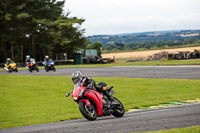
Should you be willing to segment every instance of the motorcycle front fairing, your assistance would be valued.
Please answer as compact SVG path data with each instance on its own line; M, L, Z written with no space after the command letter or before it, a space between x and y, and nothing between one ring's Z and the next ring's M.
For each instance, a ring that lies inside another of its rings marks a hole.
M98 92L94 90L89 90L85 93L84 97L85 96L94 101L96 105L98 114L98 116L101 116L102 114L103 108L103 104L102 99L103 95Z
M8 67L6 63L4 69L8 71Z
M78 83L74 85L74 89L72 93L72 97L74 101L75 99L76 103L77 101L80 97L81 95L82 97L81 92L82 94L84 90L85 92L85 87L82 86Z
M74 89L72 94L72 98L76 101L77 100L81 97L83 97L83 99L80 99L78 102L78 103L83 102L85 102L88 107L90 106L90 102L89 99L90 99L95 102L97 108L98 116L101 116L102 114L103 106L102 99L103 95L98 92L94 90L89 89L89 90L86 91L85 87L78 83L74 85Z
M13 62L8 65L6 63L4 69L9 70L9 69L8 69L10 65L10 71L11 70L15 70L16 68L16 63Z

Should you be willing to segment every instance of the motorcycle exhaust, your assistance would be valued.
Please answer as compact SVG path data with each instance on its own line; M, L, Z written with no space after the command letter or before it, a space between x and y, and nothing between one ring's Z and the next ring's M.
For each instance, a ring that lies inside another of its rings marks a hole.
M8 68L4 67L4 69L8 71Z

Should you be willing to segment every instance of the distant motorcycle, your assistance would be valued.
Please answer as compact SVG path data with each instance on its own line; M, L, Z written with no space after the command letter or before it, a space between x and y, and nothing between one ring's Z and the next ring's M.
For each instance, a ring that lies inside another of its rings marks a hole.
M97 117L111 115L111 114L116 117L122 117L124 114L124 108L122 104L117 98L113 97L115 104L111 105L110 106L110 101L101 93L97 91L94 89L90 89L86 88L79 83L75 84L73 92L67 93L64 95L67 97L72 93L72 96L73 100L79 104L79 109L83 116L87 119L93 121L91 120L96 120ZM108 90L108 91L112 96L115 92L111 89L114 87L110 87Z
M30 63L28 64L27 64L26 68L27 68L29 72L31 72L35 70L35 71L39 72L39 70L36 64L35 59L30 59Z
M43 62L43 63L45 66L45 71L48 72L49 70L53 70L55 73L56 69L54 66L54 62L52 61L48 61L50 62Z
M10 73L13 71L18 72L18 70L16 66L16 63L13 62L8 65L6 64L3 66L5 66L4 69L8 71Z

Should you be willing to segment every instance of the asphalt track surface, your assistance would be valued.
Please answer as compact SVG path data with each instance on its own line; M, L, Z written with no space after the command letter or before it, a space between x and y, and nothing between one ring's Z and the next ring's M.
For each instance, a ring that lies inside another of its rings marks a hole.
M19 70L19 73L13 72L9 74L26 75L40 75L59 76L71 76L71 74L75 71L80 71L85 75L83 76L94 77L121 77L140 78L156 78L175 79L200 79L200 66L124 66L120 67L101 67L81 68L57 68L56 72L50 71L45 73L44 69L40 69L40 72L33 71L32 73L31 73L26 70ZM0 71L0 74L8 74L8 72L4 71Z
M0 130L0 133L56 133L116 133L120 132L124 133L131 132L137 132L152 131L164 129L180 128L200 125L200 104L192 104L190 105L183 105L171 107L156 109L151 109L142 111L132 112L126 113L123 117L119 118L116 118L112 116L103 117L99 117L96 121L89 121L85 119L81 119L73 120L44 124L29 126L18 127L14 128L4 129Z

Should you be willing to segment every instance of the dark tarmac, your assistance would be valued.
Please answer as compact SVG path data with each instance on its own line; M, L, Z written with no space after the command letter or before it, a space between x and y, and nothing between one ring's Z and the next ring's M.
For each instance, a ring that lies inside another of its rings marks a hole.
M56 72L51 71L47 72L44 71L44 69L40 69L40 72L36 72L34 71L31 73L26 70L19 70L19 73L13 72L9 74L20 75L40 75L59 76L71 76L71 74L75 71L80 71L85 75L83 76L94 77L121 77L140 78L155 78L174 79L200 79L200 66L122 66L120 67L102 67L82 68L57 68ZM0 71L0 74L8 74L8 72L4 71Z
M117 133L140 132L151 131L176 128L180 128L194 126L199 126L200 124L200 104L192 104L188 105L183 105L171 107L155 109L150 109L142 111L131 112L127 113L122 117L120 118L116 118L112 116L103 117L99 117L96 121L89 121L85 119L70 120L66 121L50 123L30 126L25 126L13 128L6 129L2 129L1 128L0 133Z

